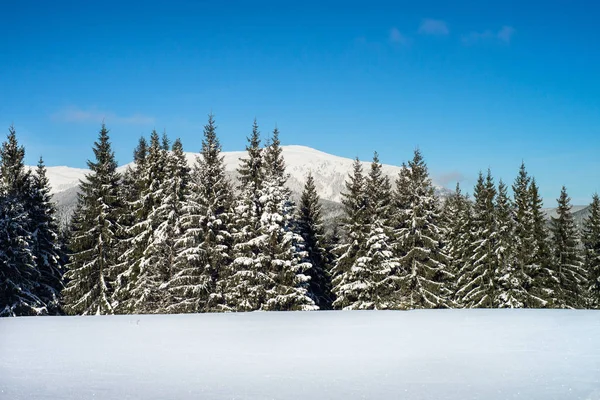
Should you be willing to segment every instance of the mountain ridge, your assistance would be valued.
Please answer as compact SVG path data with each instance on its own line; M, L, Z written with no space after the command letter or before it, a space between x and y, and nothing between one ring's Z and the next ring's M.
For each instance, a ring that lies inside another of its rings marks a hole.
M331 154L302 145L281 146L286 166L286 170L289 175L287 185L291 190L295 199L299 198L303 188L307 174L311 172L315 180L315 185L322 202L326 203L326 208L328 212L327 218L336 218L341 212L339 205L345 181L352 170L353 159L343 157ZM76 203L79 182L84 179L89 170L82 168L76 168L65 166L49 166L46 171L51 187L51 191L59 212L59 219L63 225L69 220ZM239 159L247 156L247 151L231 151L222 153L224 158L226 174L234 183L237 178L237 169L239 165ZM383 163L382 170L394 182L402 167ZM452 191L440 185L434 185L439 197L444 197ZM185 157L191 167L200 153L186 152ZM361 161L365 174L368 173L371 161ZM124 172L127 168L132 167L134 163L129 163L118 167L118 172Z

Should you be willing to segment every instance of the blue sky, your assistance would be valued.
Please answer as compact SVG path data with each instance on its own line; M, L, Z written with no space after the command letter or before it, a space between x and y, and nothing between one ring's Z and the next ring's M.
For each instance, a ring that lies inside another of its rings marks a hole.
M600 5L593 1L497 1L293 2L121 2L109 0L101 2L65 1L22 1L3 4L0 31L0 130L14 123L19 139L26 147L28 164L43 155L48 165L84 166L103 118L108 124L119 163L128 163L138 138L155 128L182 139L186 151L199 151L206 114L214 112L224 150L242 150L255 116L265 137L277 124L283 144L301 144L341 156L370 159L375 149L384 163L399 164L409 158L417 145L423 152L434 180L453 187L457 178L470 193L479 170L491 169L494 177L512 183L522 159L536 178L548 206L554 205L562 185L566 185L574 204L585 204L600 187L600 31L597 26Z

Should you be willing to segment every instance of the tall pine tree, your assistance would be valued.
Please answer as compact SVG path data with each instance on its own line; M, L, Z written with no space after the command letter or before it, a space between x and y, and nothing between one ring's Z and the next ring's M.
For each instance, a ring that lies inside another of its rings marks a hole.
M208 123L204 128L201 153L196 159L191 175L184 213L180 218L183 232L178 241L179 251L175 260L175 273L168 284L168 289L174 300L168 311L183 312L213 311L222 309L224 300L221 285L225 278L226 271L231 261L232 236L229 229L232 217L232 190L225 174L225 167L220 143L216 135L216 127L213 116L209 115Z
M557 304L558 284L558 280L552 267L552 256L549 241L546 217L543 208L543 201L540 196L538 187L534 178L532 178L529 190L531 201L532 223L534 247L532 251L530 281L528 291L530 298L536 306L543 307L552 307Z
M445 201L442 212L442 219L444 227L444 247L449 259L448 263L449 271L453 276L458 277L459 272L469 261L471 255L470 250L472 230L471 224L472 220L472 206L467 195L463 195L459 183L457 182L455 190ZM456 295L457 288L457 278L448 281L448 290L452 291L452 296L455 306L461 307L462 305Z
M246 146L247 158L240 159L238 195L234 205L233 239L234 241L233 260L225 274L222 284L223 289L223 309L229 311L250 311L259 309L265 300L267 287L270 279L259 259L261 250L257 241L262 211L260 196L265 181L262 149L260 145L260 133L255 119L253 126L252 133Z
M360 260L365 254L365 241L368 230L366 184L361 162L357 157L353 164L353 170L345 183L345 190L342 194L342 203L345 215L342 223L342 227L345 238L339 246L333 250L337 257L333 270L333 291L336 297L333 306L339 309L359 309L371 302L370 294L365 290L368 286L367 282L370 278L368 271Z
M285 171L285 165L280 144L278 131L276 127L270 142L265 151L264 163L265 171L265 180L259 198L262 210L256 243L259 247L258 261L267 274L268 278L264 302L260 308L264 310L282 311L291 310L313 310L318 308L308 294L308 288L310 277L305 274L312 267L308 261L303 238L297 233L293 212L294 206L290 199L291 191L285 186L288 176Z
M18 144L15 129L11 125L7 140L3 143L0 153L0 283L0 316L39 315L47 312L46 305L39 295L40 272L37 268L34 252L34 238L31 231L33 224L29 210L24 207L29 204L26 200L31 188L31 175L24 165L25 148Z
M109 139L108 131L103 124L94 147L95 161L87 161L90 172L81 183L77 207L73 218L72 231L69 246L71 252L66 274L68 283L63 292L65 309L70 314L110 314L114 313L112 298L112 283L118 264L118 247L120 228L118 224L119 212L122 208L119 196L119 188L120 174L115 170L117 166Z
M308 260L312 266L306 274L310 276L309 287L309 292L311 297L321 310L331 309L333 300L333 295L331 291L331 273L330 269L331 256L327 248L322 219L321 208L313 176L310 172L307 177L298 208L298 230L304 240L306 248Z
M56 315L61 313L60 294L63 288L63 276L64 272L62 264L64 256L59 241L59 229L55 217L56 209L51 197L49 180L46 175L46 169L41 157L36 170L36 172L32 177L28 209L31 221L31 229L33 246L32 250L40 276L38 287L38 296L46 306L48 314Z
M498 193L496 199L496 215L497 237L495 249L497 261L497 271L498 293L496 301L496 306L500 308L522 308L526 305L529 298L526 287L528 283L528 278L525 272L525 267L518 264L517 245L518 239L515 233L517 224L515 222L513 211L513 207L508 196L506 185L500 180L498 187Z
M495 201L496 191L489 169L486 178L480 173L474 191L474 198L472 228L472 244L469 250L470 256L468 261L459 272L457 297L459 303L468 308L493 308L497 306L498 285L497 280L498 273L497 250L497 237L498 231L496 223Z
M403 207L397 209L399 223L396 235L398 241L401 270L401 288L402 308L441 308L450 306L451 292L446 283L451 280L452 276L448 269L448 258L443 249L442 237L443 232L437 198L425 163L420 151L416 149L412 159L397 183L398 187L397 192L400 199L396 202Z
M586 278L579 247L578 246L578 236L571 210L570 199L564 186L558 199L557 217L551 217L551 226L553 250L553 256L554 273L558 280L558 293L556 306L563 308L581 308L585 306L584 301L584 294L583 290L586 286Z
M583 242L585 250L585 269L588 279L588 294L589 300L587 305L591 308L597 309L600 308L600 198L596 192L593 197L590 207L589 215L584 222L583 235Z

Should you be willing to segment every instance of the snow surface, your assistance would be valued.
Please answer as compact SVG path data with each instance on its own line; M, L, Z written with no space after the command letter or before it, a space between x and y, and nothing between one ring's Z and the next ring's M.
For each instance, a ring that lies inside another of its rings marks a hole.
M58 317L3 318L0 322L0 399L411 399L522 399L533 400L600 399L600 312L552 310L438 310L399 312L311 312L215 314L158 316Z

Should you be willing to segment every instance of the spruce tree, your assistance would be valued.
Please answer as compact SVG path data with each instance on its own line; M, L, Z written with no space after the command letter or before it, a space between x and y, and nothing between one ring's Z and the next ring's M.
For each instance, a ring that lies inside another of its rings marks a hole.
M469 263L470 255L470 250L472 229L471 225L472 219L472 206L467 195L463 195L459 183L457 183L455 190L445 201L442 212L442 219L444 227L444 248L449 258L448 265L449 272L456 277L448 282L448 288L452 293L452 298L456 306L461 307L462 305L456 295L457 288L457 279L463 266Z
M321 206L312 174L309 172L303 190L298 208L298 231L304 240L306 248L308 261L312 266L306 273L310 277L309 286L309 294L321 311L331 309L333 300L333 295L331 291L331 279L330 262L331 258L327 249L326 240L324 233L322 219Z
M0 152L0 316L39 315L47 312L45 301L39 297L41 275L37 267L34 251L34 235L32 231L34 224L32 218L29 197L32 192L32 178L29 171L25 168L24 161L25 149L18 144L15 128L11 125L7 139L2 145Z
M400 278L398 274L399 262L394 251L394 240L390 217L392 200L392 192L389 177L384 174L376 151L366 181L367 210L366 214L367 232L365 239L365 255L357 261L364 265L371 276L365 289L370 300L359 307L365 309L397 309L401 306L397 293L400 283Z
M49 180L46 175L46 169L41 157L37 166L36 173L32 176L28 210L31 222L32 242L32 250L40 276L37 293L42 302L46 305L48 314L56 315L61 313L60 300L60 294L63 288L63 260L64 256L59 242L59 229L55 217L56 209L51 197Z
M474 198L472 228L472 244L469 250L471 257L459 272L457 297L459 303L468 308L493 308L497 306L498 285L497 280L498 273L497 252L497 231L495 206L496 190L489 169L486 178L480 173L474 191Z
M120 229L118 222L121 208L119 193L120 176L116 169L117 165L112 151L107 129L103 124L94 147L95 161L88 160L88 166L91 171L81 183L77 207L73 218L72 231L69 245L70 251L70 262L67 267L66 277L69 282L63 292L65 310L70 314L88 315L93 314L110 314L114 313L112 299L112 279L118 266L118 245Z
M549 240L546 217L543 208L543 201L540 196L538 187L534 178L532 178L529 190L530 192L532 216L532 222L534 245L531 261L532 260L530 277L531 279L528 289L529 295L535 305L541 307L553 307L558 301L557 297L558 293L558 279L552 267L552 257Z
M113 298L116 313L129 313L134 311L133 300L131 293L139 271L139 264L151 233L147 226L150 207L147 200L149 182L147 177L149 153L150 149L146 140L142 135L133 153L134 165L127 168L122 177L120 191L123 202L123 211L120 216L120 223L123 228L123 237L120 243L119 271L116 277ZM155 149L158 149L158 135L153 131Z
M179 247L177 241L182 234L181 215L185 207L185 201L189 176L189 170L181 141L177 138L173 143L171 153L163 149L164 171L165 175L159 190L160 196L156 205L149 215L150 225L156 227L149 239L148 245L145 249L141 266L141 275L145 280L146 287L142 288L148 293L143 302L139 303L140 311L147 312L165 312L169 306L177 303L178 299L171 298L166 288L167 283L172 277L174 273L174 266Z
M590 207L589 215L584 222L583 233L583 243L585 250L585 269L588 279L588 292L587 297L589 298L587 307L596 309L600 308L600 198L596 192L593 197Z
M496 306L500 308L523 308L527 303L529 297L526 288L528 281L528 277L525 273L525 268L518 264L517 257L518 247L516 243L519 241L515 233L517 224L516 224L513 211L513 206L508 196L506 185L500 180L498 187L498 193L496 199L496 226L497 231L495 251L498 265L496 275L496 279L498 283L498 293L496 301Z
M537 269L533 259L535 247L533 207L530 188L531 180L527 173L524 162L522 163L517 177L512 187L514 196L514 243L516 268L520 271L523 279L522 286L527 293L533 292L531 289L533 281L533 277L537 274ZM540 306L544 304L534 295L529 295L524 300L522 306L528 308Z
M581 308L585 306L584 301L584 288L586 288L586 276L578 244L578 236L571 210L570 198L567 194L566 188L563 185L560 196L558 199L557 217L551 217L552 244L554 272L558 280L558 293L556 306L563 308Z
M256 120L253 125L252 133L246 146L247 158L240 159L238 195L234 205L233 239L234 241L233 260L225 274L222 284L223 300L223 310L230 311L251 311L259 309L266 299L266 288L269 278L259 260L261 250L256 240L258 233L262 211L262 206L259 200L264 181L263 156L260 144L260 134Z
M336 297L333 306L339 309L358 309L371 302L371 297L365 289L370 278L369 273L364 264L359 261L366 254L366 238L368 226L366 192L366 184L361 162L357 157L353 164L353 170L344 184L346 188L342 195L342 203L345 215L342 223L345 239L334 251L337 257L333 270L333 291Z
M37 294L37 283L40 279L31 247L31 235L25 228L28 223L28 214L14 197L8 196L3 189L0 193L0 316L31 316L45 313L45 305Z
M291 191L285 186L288 176L285 171L285 165L280 144L278 131L276 127L269 144L266 148L264 160L265 179L260 194L259 200L262 212L256 242L259 248L258 260L268 277L264 302L260 308L264 310L282 311L291 310L312 310L318 308L308 294L308 290L310 278L306 273L311 267L307 254L302 236L297 233L296 222L293 218L294 206L290 199Z
M224 300L221 285L225 278L225 273L231 261L232 236L229 230L232 217L232 190L225 174L225 166L220 144L216 134L216 128L213 116L209 115L208 123L204 128L201 153L197 158L191 174L184 212L180 217L183 232L178 241L178 251L174 266L175 272L167 287L175 302L168 308L169 312L190 312L217 311L222 309Z
M398 241L401 288L399 293L402 303L401 308L441 308L450 306L451 291L447 286L447 282L452 279L452 275L448 270L448 258L443 249L442 237L443 231L438 204L427 168L420 151L416 149L412 159L397 182L399 200L396 202L404 207L397 209L399 224L395 234Z

